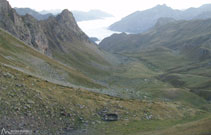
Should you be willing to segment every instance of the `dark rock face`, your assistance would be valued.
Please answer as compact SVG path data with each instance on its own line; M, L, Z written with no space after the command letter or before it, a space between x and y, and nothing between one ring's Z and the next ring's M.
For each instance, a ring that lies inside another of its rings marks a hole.
M37 20L33 17L27 14L25 16L21 16L16 13L15 9L12 9L8 2L5 0L0 0L0 27L11 33L19 39L23 41L27 44L32 46L37 49L41 52L48 55L52 55L51 51L52 49L50 48L58 49L64 52L65 49L62 47L62 43L65 42L71 42L74 40L78 40L83 41L90 42L89 37L84 34L78 26L72 14L72 13L65 9L62 13L55 17L51 16L46 20L39 21Z
M36 48L37 48L43 52L44 53L46 53L48 48L48 41L46 35L45 35L42 27L36 19L29 15L27 15L23 17L24 24L26 25L28 29L30 34L28 35L32 36L29 38L32 40L29 40L29 44L31 44Z
M8 2L5 0L1 0L0 3L0 27L6 30L21 40L30 45L43 52L43 54L48 47L48 42L46 36L45 36L41 26L37 20L32 17L28 15L27 15L23 17L19 16L14 9L12 9Z
M63 52L65 52L65 49L63 45L62 47L61 41L62 43L67 42L73 42L74 40L78 40L82 41L89 42L89 38L88 37L78 26L71 12L67 10L64 10L63 12L55 17L51 17L48 19L41 22L41 24L45 34L46 35L50 45L49 47L50 49L54 48L54 49L56 48L62 51Z

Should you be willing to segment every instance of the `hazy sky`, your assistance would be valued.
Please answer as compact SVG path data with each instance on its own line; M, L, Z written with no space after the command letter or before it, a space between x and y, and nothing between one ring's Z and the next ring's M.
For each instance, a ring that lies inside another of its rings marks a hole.
M165 4L175 9L185 9L191 7L198 7L203 4L210 3L211 3L211 0L8 0L12 6L13 7L28 7L34 9L38 11L43 10L58 9L62 9L77 10L86 11L92 9L98 9L109 12L110 13L117 16L124 16L138 10L142 10L147 9L153 7L158 4Z

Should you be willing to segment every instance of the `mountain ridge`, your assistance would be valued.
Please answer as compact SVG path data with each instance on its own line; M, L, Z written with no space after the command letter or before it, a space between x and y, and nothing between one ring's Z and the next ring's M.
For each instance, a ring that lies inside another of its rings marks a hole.
M75 10L71 11L73 13L73 15L77 22L82 21L94 20L98 19L102 19L108 17L112 17L114 16L110 14L100 10L91 10L86 12L84 11L80 11ZM40 12L29 8L16 8L18 7L14 8L19 15L23 16L27 14L29 14L35 18L39 20L45 20L49 18L51 16L58 16L56 15L61 14L62 10L57 10L41 11Z
M103 40L100 44L101 48L114 54L121 55L138 62L145 63L149 69L155 71L155 69L163 74L156 77L159 80L169 83L175 87L182 88L186 88L204 98L209 99L210 91L206 89L210 89L210 87L206 85L209 81L210 73L210 66L209 66L211 55L210 37L211 19L203 20L177 21L170 19L170 23L165 23L165 25L161 25L157 24L155 27L144 33L138 34L115 34ZM199 86L195 86L192 82L196 78ZM192 80L189 78L195 78ZM201 78L207 78L204 80Z
M86 12L82 11L78 11L74 10L76 11L73 10L72 12L77 22L78 21L84 21L91 20L102 19L108 17L112 17L114 16L110 14L100 10L91 10Z
M29 8L18 8L16 7L14 8L19 15L23 16L27 14L28 14L39 20L44 20L50 17L51 16L52 16L54 15L50 13L46 14L41 14L38 12Z
M111 59L112 56L100 50L96 44L92 41L89 38L79 27L76 22L73 15L70 11L66 9L62 11L62 13L55 16L50 16L48 19L39 21L30 15L21 16L16 13L15 9L12 9L8 2L5 0L1 0L2 4L3 3L7 5L2 6L0 10L4 11L0 13L0 17L3 18L0 23L0 27L9 32L16 37L32 47L33 47L42 53L68 66L75 68L79 70L85 74L90 77L98 77L102 74L107 75L109 74L107 70L108 68L109 70L111 63L116 60ZM93 74L93 72L97 72L100 74Z
M118 31L123 32L136 33L140 33L145 32L154 26L159 18L164 18L169 17L173 18L177 20L187 20L196 19L200 18L200 15L209 11L211 11L210 6L211 8L211 5L209 4L196 8L190 8L183 11L183 10L172 9L166 5L158 5L150 9L149 9L142 11L137 11L121 19L120 21L116 22L110 26L109 27L110 30Z

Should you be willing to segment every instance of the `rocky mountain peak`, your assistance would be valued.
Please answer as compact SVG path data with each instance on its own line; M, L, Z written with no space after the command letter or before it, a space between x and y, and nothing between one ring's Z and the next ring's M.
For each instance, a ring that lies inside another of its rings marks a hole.
M1 9L3 7L8 7L9 6L10 8L9 2L6 0L0 0L0 5Z
M6 0L0 0L0 10L1 14L3 12L9 12L10 9L11 11L11 7L8 1Z
M64 10L57 16L58 20L69 21L75 22L76 23L75 19L74 18L72 13L67 9Z
M44 33L38 20L37 20L31 16L30 15L20 16L16 13L15 9L11 8L10 3L5 0L0 0L0 19L1 19L0 23L0 27L9 32L18 38L23 41L27 44L34 47L40 51L44 53L47 51L48 46L48 42Z
M74 41L83 42L90 42L88 36L80 29L75 20L72 13L68 10L67 9L63 10L60 14L55 17L54 16L50 17L46 20L39 21L30 15L28 14L21 16L16 13L15 9L12 8L6 0L0 0L0 27L9 32L21 40L47 55L51 55L51 50L53 49L57 49L64 52L65 48L63 44L60 43L64 42L70 44L68 43L73 43Z
M165 4L161 4L163 5L160 4L155 7L157 8L170 8Z
M164 4L162 5L158 5L155 7L153 8L156 10L161 11L165 10L164 11L168 10L172 10L172 8L167 6L168 5Z
M64 9L61 13L63 15L67 15L67 16L72 14L68 9Z
M76 32L81 31L77 24L77 23L73 15L69 10L66 9L62 11L56 18L57 22L58 20L58 23L62 25L62 27L66 27L66 29L70 29Z
M65 9L66 10L63 10L60 14L55 17L57 18L55 18L58 24L60 28L60 30L56 30L56 32L63 30L63 33L60 34L68 33L71 33L72 36L73 32L76 36L77 34L77 37L81 37L82 35L84 38L85 35L82 31L77 24L77 23L73 15L69 10ZM53 24L56 25L57 25L57 24Z

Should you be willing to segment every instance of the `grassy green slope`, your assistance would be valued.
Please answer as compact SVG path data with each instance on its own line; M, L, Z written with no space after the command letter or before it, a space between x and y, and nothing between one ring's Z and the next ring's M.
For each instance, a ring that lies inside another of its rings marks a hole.
M5 64L16 69L41 77L47 80L52 81L56 83L72 84L77 85L89 87L95 87L97 88L102 87L76 69L69 67L71 66L66 66L42 54L28 46L2 30L0 30L0 55L1 63Z
M110 80L110 84L118 83L119 86L134 88L136 95L140 95L140 97L153 97L157 94L167 99L165 92L168 89L176 88L181 89L181 93L185 91L191 95L191 91L209 101L211 97L210 94L210 86L209 84L211 80L210 75L211 52L210 49L210 34L211 19L207 20L179 21L172 22L164 25L158 26L145 33L133 35L120 34L111 36L100 43L102 49L112 52L118 56L122 56L122 68L117 68L114 70L115 76ZM127 63L124 62L126 58Z
M180 102L154 102L134 100L126 100L89 92L83 89L78 89L71 87L66 87L52 83L46 82L46 81L29 75L6 66L0 64L0 81L1 85L0 100L0 126L9 129L26 129L33 130L37 134L66 134L64 133L73 134L95 134L97 135L108 134L112 135L134 133L141 131L151 131L158 128L162 128L170 123L169 127L179 123L187 122L199 117L206 117L209 113L206 111L187 106ZM115 113L119 115L119 120L111 123L102 120L101 112L111 113Z
M179 124L175 126L168 129L154 131L154 132L143 133L133 134L136 135L141 135L139 134L146 135L161 135L165 134L172 135L185 135L183 134L188 135L210 135L211 133L211 124L210 126L211 118L209 117L207 118L206 118L198 120L184 124Z
M116 63L115 57L111 57L113 56L111 55L99 50L99 48L95 45L91 43L87 42L84 42L76 40L71 43L60 43L67 49L65 50L69 53L61 53L61 51L55 50L53 50L53 58L59 60L59 61L77 69L92 78L97 79L103 76L107 76L110 75L109 70L112 65L112 63Z

